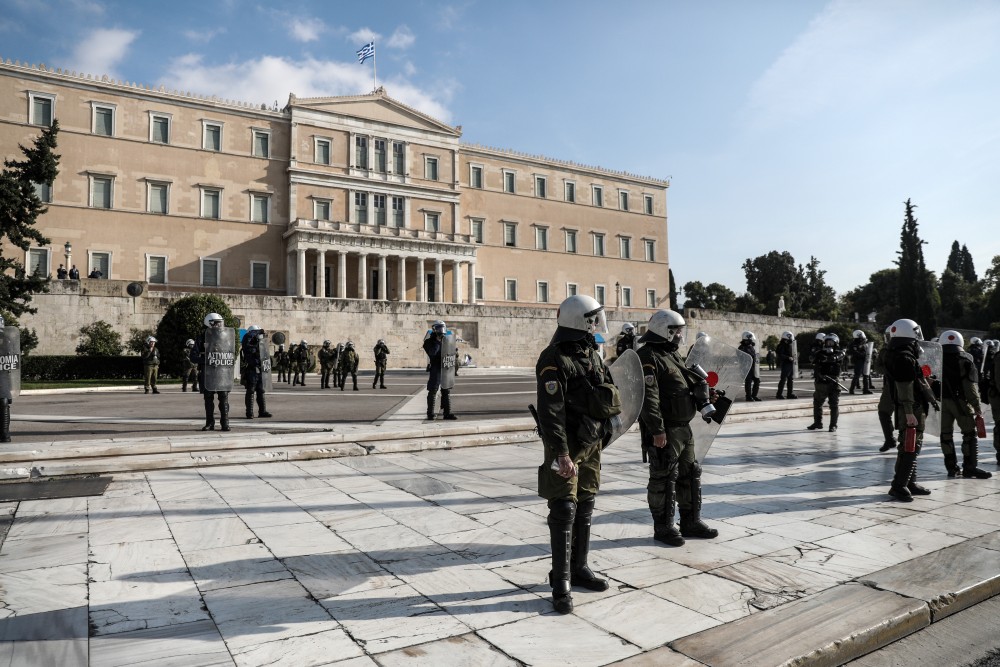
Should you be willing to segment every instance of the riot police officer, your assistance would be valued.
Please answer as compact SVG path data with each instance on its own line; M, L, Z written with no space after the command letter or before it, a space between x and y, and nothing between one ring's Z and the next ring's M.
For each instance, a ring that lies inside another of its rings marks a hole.
M948 476L953 478L958 474L957 459L953 435L954 426L956 421L962 434L962 449L963 459L961 473L963 478L987 479L992 474L978 468L978 444L975 419L981 418L982 414L978 385L978 375L972 355L964 351L964 340L960 333L950 330L942 333L940 337L943 355L941 417L941 432L940 441Z
M433 324L431 330L425 337L423 344L423 348L428 357L430 374L427 385L427 420L434 420L436 411L436 397L439 387L441 391L441 402L444 413L444 420L456 420L457 416L452 413L450 390L441 386L441 378L443 369L444 349L444 341L447 330L445 322L437 319Z
M930 405L928 398L931 394L918 361L921 352L918 341L923 340L922 331L915 321L908 319L899 319L890 326L890 340L886 357L887 382L891 379L890 391L895 409L895 418L899 433L899 441L893 479L888 494L901 502L913 502L913 495L930 495L930 491L916 483L917 458L921 449L926 415Z
M156 347L157 339L152 336L145 337L145 347L143 348L140 356L142 361L144 374L144 393L149 394L152 387L152 394L159 394L157 387L158 368L160 361L159 349Z
M877 408L877 414L885 441L878 451L886 452L897 447L895 436L893 420L895 408L891 392L893 381L886 365L886 360L890 338L891 327L887 327L884 332L884 345L876 357L876 367L883 374L882 387Z
M284 344L279 344L277 350L274 355L274 365L278 375L277 381L280 382L284 381L287 385L290 381L289 371L290 367L289 352L285 350Z
M848 347L848 355L853 365L853 377L848 393L853 395L856 389L860 387L864 394L872 394L871 387L871 375L864 372L866 361L871 361L868 357L867 347L868 343L865 333L861 330L855 330L852 335L852 340Z
M698 413L691 391L699 384L708 395L708 385L702 377L688 370L678 350L684 339L685 319L673 310L659 310L650 318L647 330L640 340L643 344L638 353L643 367L645 394L640 419L649 440L644 448L650 464L650 476L647 488L647 499L654 524L654 540L673 546L683 545L686 537L711 539L718 536L718 531L705 524L700 515L702 503L701 468L695 456L695 445L690 422ZM680 531L674 524L675 501L680 510Z
M972 358L973 363L978 373L982 369L986 352L986 347L983 341L978 337L972 337L970 340L970 345L968 351Z
M756 348L757 339L754 333L750 331L743 331L738 349L752 357L752 367L745 380L745 393L747 402L758 402L761 400L758 396L760 384L760 358Z
M616 344L616 357L622 355L626 349L635 349L635 327L630 323L626 322L622 326L620 335Z
M839 413L839 395L842 388L837 379L841 369L841 364L845 355L839 348L839 337L833 333L825 335L823 348L816 352L814 356L814 393L813 404L814 422L806 428L810 430L818 430L823 428L822 406L828 399L830 408L830 421L829 432L836 432Z
M343 392L348 374L352 377L354 391L358 391L357 378L357 371L359 363L359 357L352 341L348 340L340 357L339 362L340 388Z
M318 359L320 364L321 374L321 389L330 389L330 379L331 373L336 373L338 362L338 357L336 349L331 347L331 340L324 340L321 348L318 352ZM337 379L335 375L335 383L338 384Z
M222 431L230 431L229 420L229 390L213 391L206 388L207 338L209 329L222 330L224 326L223 317L217 313L209 313L204 319L205 330L200 334L191 353L191 360L198 365L198 380L201 387L204 399L206 422L201 431L215 430L214 401L217 398ZM228 372L232 373L232 368L230 364ZM232 378L230 374L229 380L231 387Z
M990 340L991 361L988 368L988 388L989 402L993 419L993 442L996 455L997 465L1000 466L1000 430L997 426L1000 422L1000 341Z
M375 374L373 380L373 389L378 385L381 389L385 389L384 379L387 366L387 358L390 353L389 349L383 339L379 339L373 349L375 360Z
M198 365L191 360L191 354L196 342L192 339L188 339L185 343L185 349L183 354L182 367L182 391L187 393L189 381L192 386L192 392L199 392L198 375Z
M808 359L810 363L814 363L815 357L824 347L826 338L826 334L822 332L817 333L813 342L810 347L808 354Z
M787 398L792 399L799 398L794 393L793 389L795 361L794 356L794 334L790 331L784 331L776 349L776 353L778 360L780 374L776 398L779 399L785 398L781 395L787 381Z
M558 310L556 331L549 345L541 353L536 365L539 434L543 445L544 459L538 470L538 494L548 502L549 513L547 518L552 552L552 568L549 574L554 610L562 614L573 611L571 587L577 585L597 592L609 589L607 581L596 576L588 566L592 515L599 486L602 443L611 434L609 420L602 417L608 407L605 394L595 395L594 386L612 383L611 377L599 354L595 334L608 333L603 307L592 297L577 294L564 300ZM441 346L437 336L444 336L444 323L439 321L434 326L435 334L425 341L425 349Z
M248 329L242 340L240 352L241 364L241 377L246 390L245 397L246 419L254 419L253 408L254 398L256 397L259 418L269 418L273 416L266 410L265 385L264 374L271 371L264 368L264 358L261 347L265 333L258 325L251 325Z
M307 341L302 339L291 356L294 373L293 382L293 386L297 385L305 386L305 378L308 371L310 356Z

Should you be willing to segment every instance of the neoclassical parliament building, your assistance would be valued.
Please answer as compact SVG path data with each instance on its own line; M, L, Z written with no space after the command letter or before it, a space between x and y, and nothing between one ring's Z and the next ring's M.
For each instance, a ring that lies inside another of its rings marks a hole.
M28 269L55 277L59 265L107 279L145 282L149 290L383 301L526 306L556 304L571 294L587 294L610 306L640 310L659 306L668 295L666 196L669 181L461 142L461 126L452 127L395 100L382 88L365 95L289 99L284 108L220 99L8 60L0 62L0 155L19 159L18 144L26 144L58 118L59 178L50 186L38 186L48 209L37 224L52 245L30 248L23 258ZM2 252L23 252L7 245Z

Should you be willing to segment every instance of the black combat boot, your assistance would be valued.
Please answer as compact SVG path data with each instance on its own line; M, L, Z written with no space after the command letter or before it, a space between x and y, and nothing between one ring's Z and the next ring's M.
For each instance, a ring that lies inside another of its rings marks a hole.
M823 428L822 413L822 405L816 405L814 401L813 411L814 413L814 420L811 425L806 428L809 430L820 430Z
M572 535L576 506L570 499L549 500L549 513L547 521L549 527L552 556L552 569L549 574L549 582L552 589L552 601L554 610L562 614L573 612L573 602L571 594L571 571Z
M829 432L836 432L838 427L837 425L839 418L839 405L830 405L830 421Z
M353 387L353 391L359 391L358 385L357 382L357 378L356 374L352 375Z
M930 495L931 491L925 487L922 486L917 483L917 462L914 460L911 471L911 475L907 484L907 489L912 496L923 496Z
M229 420L229 412L230 408L228 400L228 393L224 393L222 398L220 398L220 415L221 431L230 431Z
M201 431L215 430L214 403L213 404L214 394L209 392L204 394L205 410L205 416L206 422Z
M913 498L911 492L907 487L910 479L913 475L917 456L917 452L906 452L904 448L900 447L897 451L897 457L894 469L894 476L888 494L901 502L912 502Z
M942 451L947 474L949 478L955 478L961 471L958 465L957 456L954 441L950 436L945 436L940 439L940 444Z
M789 378L788 382L787 397L789 399L797 399L798 397L793 390L793 379Z
M187 392L187 379L185 376L182 380L182 392Z
M11 442L10 427L10 402L6 399L0 399L0 442Z
M271 413L267 412L266 407L266 399L264 393L257 394L258 418L268 418L273 417Z
M859 384L857 378L852 378L852 381L848 392L851 396L855 394L855 389L858 388Z
M253 394L248 392L245 396L246 418L249 419L254 419L253 408Z
M445 390L441 390L442 399L441 401L445 420L457 420L457 416L452 413L451 409L450 390Z
M674 520L676 500L676 484L678 477L678 469L675 461L666 471L660 470L652 472L647 488L647 499L654 522L654 540L672 546L682 546L685 541L676 525Z
M891 413L879 411L877 414L884 437L884 443L878 451L885 452L895 448L897 443L895 439Z
M962 477L965 478L986 479L990 478L992 474L977 467L978 461L978 440L975 435L963 435L962 450L963 454Z
M680 529L682 537L711 539L718 536L718 531L706 525L701 519L700 515L702 504L701 473L701 465L695 462L691 466L688 479L690 490L690 508L686 510L682 508L680 512Z
M595 502L594 497L578 502L572 533L571 562L571 585L585 588L592 591L602 592L608 590L609 586L607 581L596 576L587 563L590 544L591 523Z
M427 398L427 412L426 414L427 420L434 420L436 411L436 391L432 392L428 391Z
M872 380L870 375L865 375L867 376L863 376L863 394L869 395L874 393L872 389L873 389L873 385Z

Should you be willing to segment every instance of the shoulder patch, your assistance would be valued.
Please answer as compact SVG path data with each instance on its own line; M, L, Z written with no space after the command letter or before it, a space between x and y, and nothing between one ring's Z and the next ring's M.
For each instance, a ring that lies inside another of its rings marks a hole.
M548 381L544 384L546 392L550 395L555 395L558 390L558 381Z
M655 376L651 374L648 374L644 376L644 378L645 384L651 386L654 384L655 380Z
M549 371L558 372L558 368L554 366L547 366L542 368L539 372L539 376L540 376Z

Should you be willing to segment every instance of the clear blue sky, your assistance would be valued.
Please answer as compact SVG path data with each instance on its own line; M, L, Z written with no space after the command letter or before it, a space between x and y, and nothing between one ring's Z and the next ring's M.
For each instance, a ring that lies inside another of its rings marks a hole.
M929 268L941 273L953 240L969 245L980 277L1000 248L1000 205L1000 2L917 0L662 0L611 2L606 0L406 1L172 2L109 0L0 0L0 53L2 57L229 98L283 104L291 92L301 96L357 94L372 90L372 70L356 63L355 51L370 39L376 41L378 76L390 95L464 130L463 140L672 180L668 195L670 259L677 281L721 282L740 294L746 289L742 261L773 250L787 250L803 265L815 254L837 293L865 284L871 272L893 265L906 198L915 201Z

